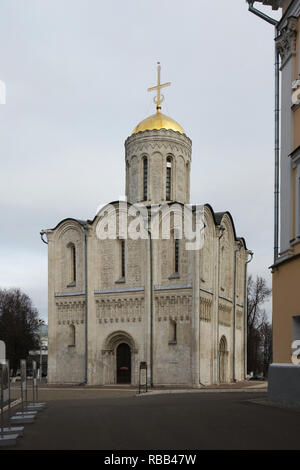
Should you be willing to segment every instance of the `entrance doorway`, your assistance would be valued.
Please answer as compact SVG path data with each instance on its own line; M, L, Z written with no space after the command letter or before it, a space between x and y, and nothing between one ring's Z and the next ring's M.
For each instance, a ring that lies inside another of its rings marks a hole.
M228 355L227 346L227 342L225 336L222 336L220 340L219 347L219 382L222 383L226 383L227 381L227 370L228 366L227 361Z
M131 350L128 344L124 343L121 343L117 348L116 354L117 356L117 383L120 384L130 384L131 382Z

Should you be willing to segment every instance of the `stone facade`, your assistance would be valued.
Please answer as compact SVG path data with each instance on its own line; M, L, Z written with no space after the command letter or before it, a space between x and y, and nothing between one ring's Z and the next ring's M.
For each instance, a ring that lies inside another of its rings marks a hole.
M130 360L127 382L138 384L140 361L147 361L150 378L152 357L153 385L181 385L192 386L245 379L245 270L248 253L244 239L236 237L230 212L215 213L209 205L204 206L204 245L202 249L188 251L185 237L177 243L177 259L174 258L175 239L127 239L98 239L97 229L108 210L116 209L118 226L121 214L118 201L100 211L93 221L63 220L53 229L45 231L47 235L49 258L49 357L48 380L52 383L114 384L120 381L119 362L120 345L127 345ZM148 212L150 204L177 202L179 206L190 201L190 186L191 142L186 135L172 130L161 129L139 132L126 139L126 174L127 216L132 203L141 203ZM174 230L174 217L171 221L171 231ZM195 217L191 206L191 218Z
M189 189L191 156L191 140L185 135L171 130L162 129L158 130L150 130L136 134L131 135L125 142L126 157L126 194L130 203L145 202L143 203L160 204L168 201L175 201L181 203L189 203ZM165 163L169 156L171 163L173 176L170 191L171 198L167 200L165 188L166 174L167 167ZM145 158L148 166L148 182L147 201L143 197L143 161Z

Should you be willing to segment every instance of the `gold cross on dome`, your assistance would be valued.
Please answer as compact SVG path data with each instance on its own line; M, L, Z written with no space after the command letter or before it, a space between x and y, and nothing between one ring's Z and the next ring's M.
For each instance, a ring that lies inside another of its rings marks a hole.
M161 104L164 100L164 96L161 93L161 88L163 88L171 85L171 82L169 82L162 84L160 82L160 73L161 69L160 62L158 62L157 71L157 85L148 89L147 91L153 91L157 90L157 94L153 101L156 105L157 112L160 112L161 108Z

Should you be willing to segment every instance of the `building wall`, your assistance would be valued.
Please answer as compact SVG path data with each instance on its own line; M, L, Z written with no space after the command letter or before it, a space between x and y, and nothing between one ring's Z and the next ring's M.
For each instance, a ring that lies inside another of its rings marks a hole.
M275 270L273 274L273 303L274 301L273 314L274 343L273 362L280 363L290 363L292 350L292 330L293 316L300 315L300 295L299 284L300 262L299 256L292 261L281 266L279 270Z
M210 209L205 208L206 233L204 246L201 251L196 276L195 271L196 252L185 250L185 240L180 241L180 262L179 277L172 278L173 273L171 240L157 240L153 242L154 328L153 334L154 380L156 384L206 384L218 382L217 362L217 349L221 337L225 335L228 348L227 381L233 380L233 255L236 243L230 217L225 214L221 223L225 229L220 250L220 285L224 285L217 304L217 274L218 238L215 223ZM116 346L122 342L128 342L132 351L132 383L138 383L138 366L141 361L150 361L149 336L150 287L149 280L149 240L126 241L126 277L121 283L116 266L120 255L117 248L119 240L98 240L96 234L97 219L89 228L87 238L88 258L88 381L91 385L116 383ZM49 253L49 383L79 383L85 381L85 322L84 237L83 228L75 221L69 220L64 222L55 230L48 233ZM238 252L237 261L236 377L239 381L244 377L243 308L245 262L248 254L244 247ZM65 255L70 242L76 243L77 282L70 287ZM176 343L170 335L172 322L176 322L177 328ZM75 327L76 342L74 346L70 341L71 325ZM217 340L216 320L219 314L219 335ZM199 300L199 311L195 310L195 298Z
M163 129L159 131L146 131L130 136L126 142L126 188L129 202L141 202L143 190L143 157L148 157L148 201L143 201L143 210L150 203L166 203L166 157L172 156L171 192L172 200L176 202L170 217L171 238L164 240L162 235L167 213L163 211L151 216L159 230L157 239L153 236L152 246L153 290L153 376L155 384L195 385L215 383L219 380L219 349L222 336L226 366L225 381L233 380L234 296L234 254L237 249L236 369L236 377L239 381L245 376L243 332L245 264L248 252L243 241L237 241L230 213L225 213L217 219L209 206L204 207L205 239L203 249L187 250L185 235L179 241L179 270L175 269L175 240L177 214L182 212L182 204L189 201L191 142L185 135ZM127 217L130 225L134 220L131 204L115 202L104 207L92 222L83 223L72 219L65 220L54 229L47 231L49 246L49 382L76 383L85 381L86 342L85 335L87 330L88 371L87 378L89 384L116 384L116 352L118 345L124 342L130 346L132 357L132 383L137 384L139 363L146 360L149 365L151 356L150 343L151 294L150 285L150 241L146 231L146 239L125 239L125 277L121 269L122 237L119 232L121 218ZM99 239L100 231L115 221L116 231L114 239ZM71 244L76 248L76 281L72 279ZM85 246L87 251L87 296L85 290ZM195 214L190 207L186 217L195 224ZM74 327L76 340L72 345ZM224 230L220 239L220 224ZM86 306L88 313L88 321L86 326ZM140 231L144 230L141 220Z
M154 204L159 203L166 202L166 165L168 156L172 159L172 171L171 200L183 203L189 203L189 189L191 154L191 141L187 136L171 130L160 129L131 135L125 142L126 158L126 192L127 200L131 203L141 202ZM146 156L148 164L148 185L147 200L143 200L143 183L144 179L143 160Z
M281 157L280 168L281 174L280 187L281 197L280 206L281 222L280 245L280 256L273 268L273 361L280 363L291 363L293 328L293 317L299 315L299 297L298 280L300 276L300 260L299 256L300 250L300 205L299 190L300 164L297 149L300 144L300 106L292 105L292 83L300 77L300 62L299 58L300 44L300 0L293 3L293 8L289 11L289 15L281 21L279 37L276 42L281 58Z

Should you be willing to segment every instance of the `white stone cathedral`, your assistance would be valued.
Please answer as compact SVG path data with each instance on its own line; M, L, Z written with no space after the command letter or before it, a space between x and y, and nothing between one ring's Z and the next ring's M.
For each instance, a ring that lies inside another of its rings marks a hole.
M90 385L124 383L138 385L140 362L147 361L149 385L177 385L197 387L209 384L244 380L246 370L246 315L245 306L246 266L249 253L243 238L237 237L232 217L229 212L214 212L210 205L203 206L203 222L201 227L195 222L197 210L190 202L191 141L178 123L161 112L161 88L168 85L160 83L160 66L158 66L158 85L148 90L157 90L156 113L139 123L125 143L126 181L126 203L113 202L104 207L92 221L65 218L54 229L41 231L43 240L48 243L49 273L49 350L48 383L86 383ZM117 230L125 216L133 221L132 208L142 207L149 225L137 229L146 234L143 238L125 236L127 232L108 238L99 237L99 228L104 227L108 217L115 218ZM196 249L190 249L184 233L181 237L176 225L176 213L186 206L196 232L201 230L204 242ZM161 207L170 209L170 238L164 238L160 229L163 217ZM150 228L154 216L158 222L159 236L155 238ZM153 216L153 207L158 210Z

